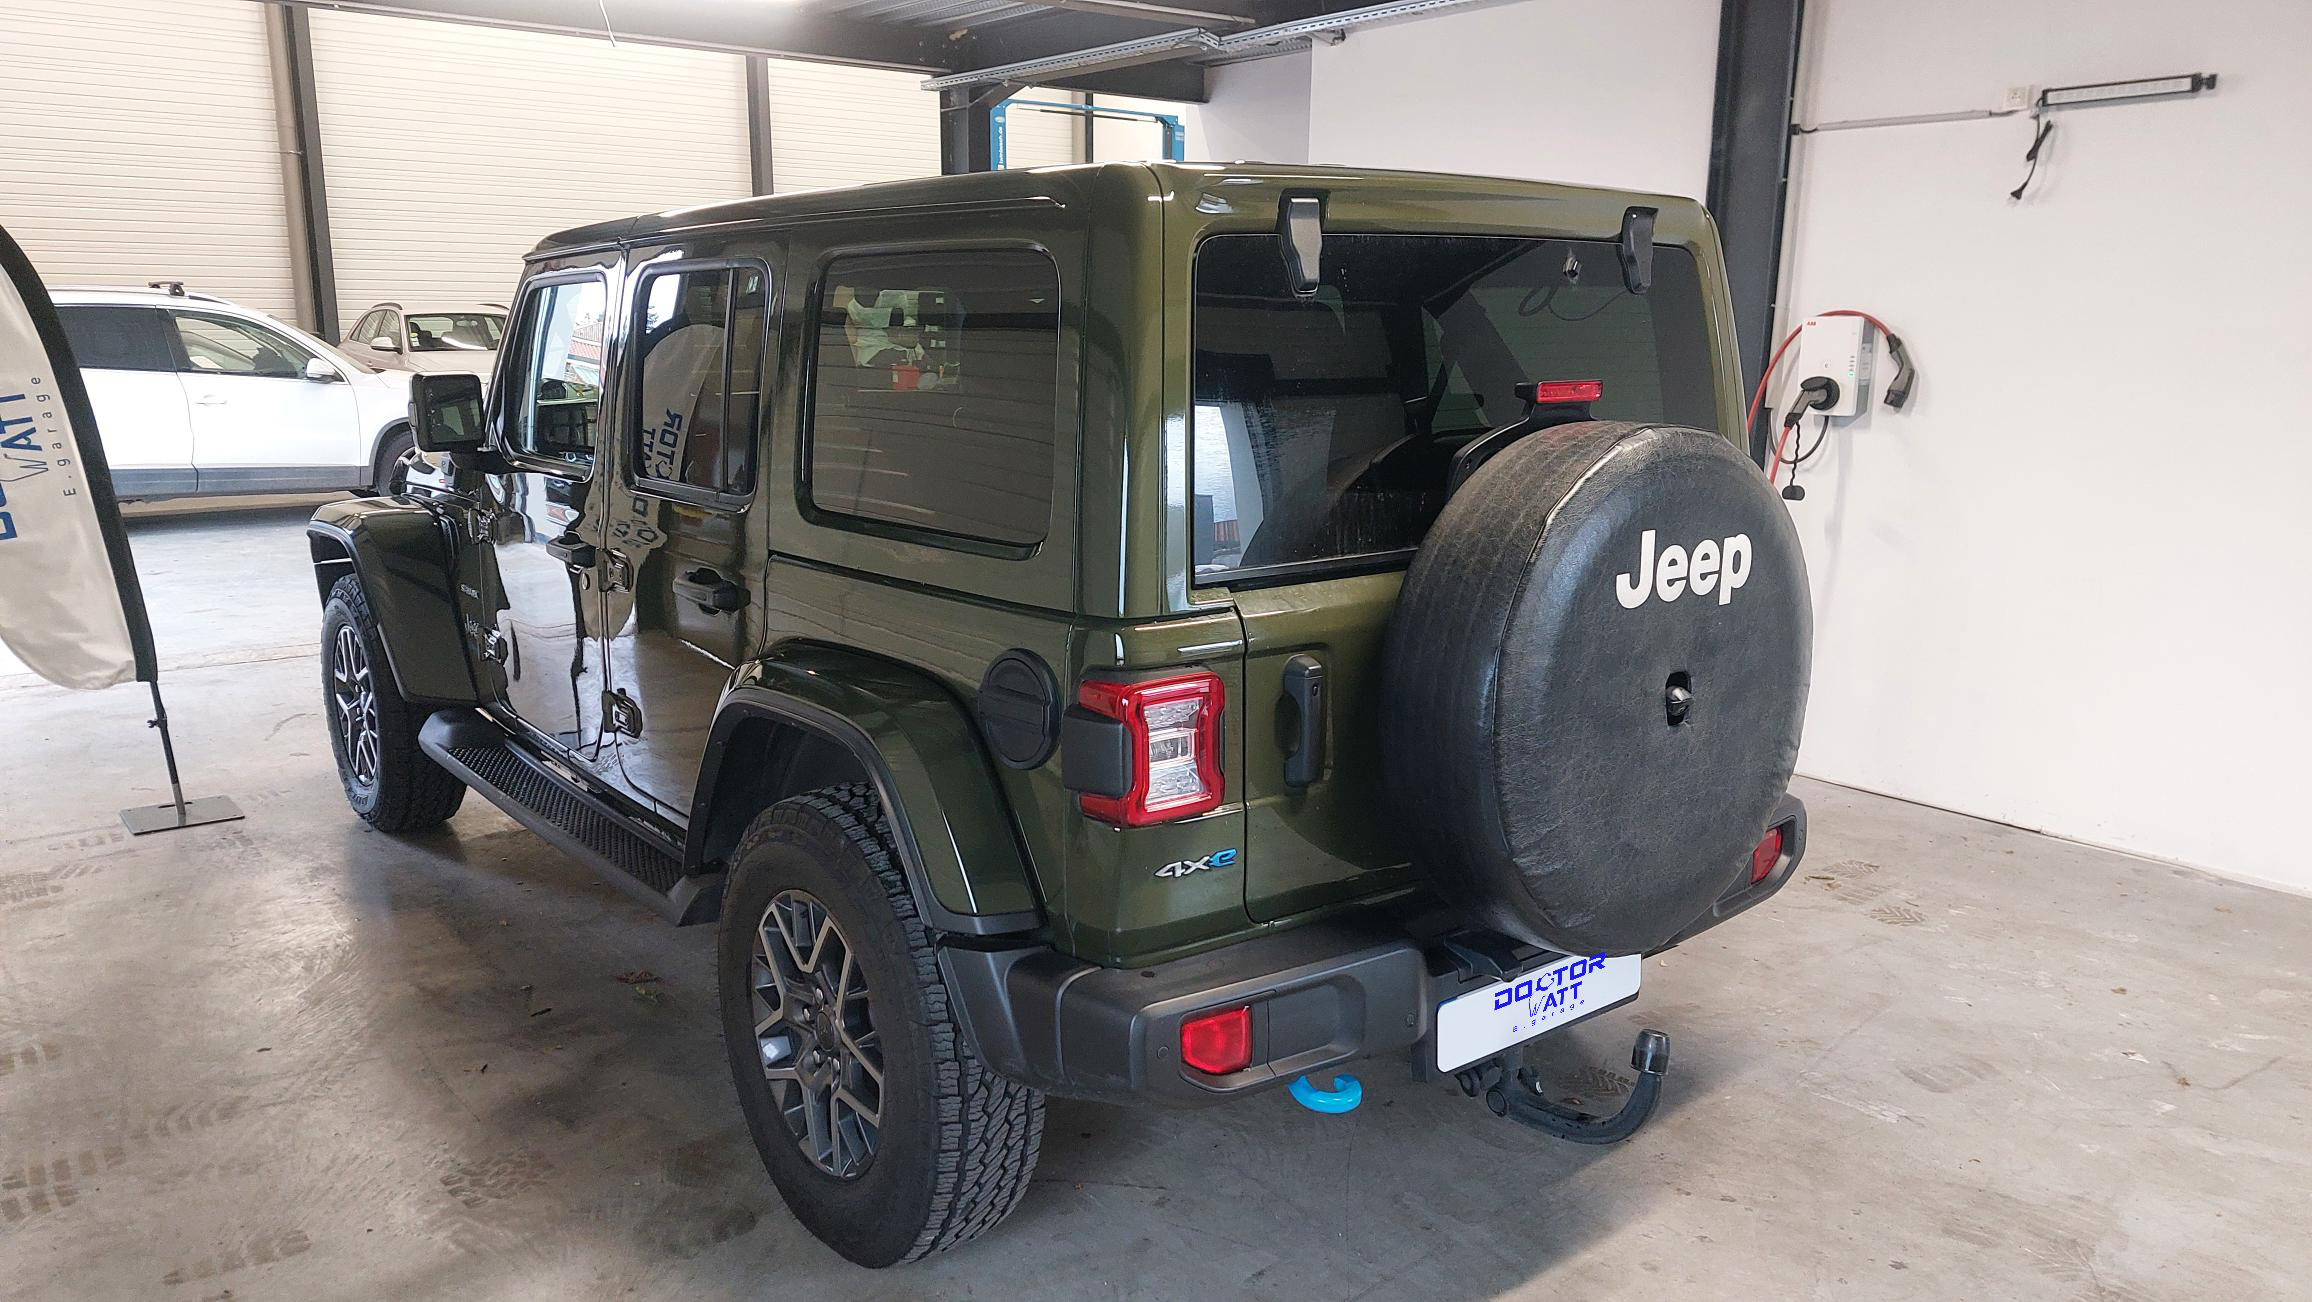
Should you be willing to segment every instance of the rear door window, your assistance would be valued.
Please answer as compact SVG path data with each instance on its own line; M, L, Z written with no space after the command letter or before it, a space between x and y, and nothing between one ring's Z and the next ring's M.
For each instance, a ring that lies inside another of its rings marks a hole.
M634 326L640 365L633 425L636 432L635 477L639 485L670 496L741 500L752 491L768 330L766 272L760 264L654 267L638 281Z
M58 309L76 363L80 368L134 371L175 371L175 354L163 313L155 309L123 306L65 305Z
M1039 250L916 251L843 257L828 265L817 310L807 467L809 503L820 513L1020 548L1042 542L1050 525L1057 428L1060 287L1055 263Z
M1320 285L1312 296L1293 292L1274 235L1215 235L1199 245L1195 276L1192 456L1194 565L1200 583L1276 570L1388 563L1416 547L1443 504L1453 454L1479 436L1521 417L1514 386L1527 381L1600 380L1605 396L1590 407L1595 418L1661 421L1711 428L1717 420L1713 373L1696 265L1688 250L1657 247L1654 282L1643 296L1626 290L1611 243L1530 238L1337 234L1323 240Z

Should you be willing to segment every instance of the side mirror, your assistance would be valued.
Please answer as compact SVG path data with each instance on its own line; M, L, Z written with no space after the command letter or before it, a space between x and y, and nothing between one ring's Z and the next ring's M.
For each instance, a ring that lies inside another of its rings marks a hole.
M303 378L309 381L320 383L333 383L342 381L344 377L332 364L319 357L308 358L302 372Z
M370 347L381 352L399 353L402 349L399 342L394 336L381 334L373 337L368 341Z
M418 449L430 455L479 451L487 445L485 410L481 380L476 376L464 373L422 373L414 376L411 385L411 424Z

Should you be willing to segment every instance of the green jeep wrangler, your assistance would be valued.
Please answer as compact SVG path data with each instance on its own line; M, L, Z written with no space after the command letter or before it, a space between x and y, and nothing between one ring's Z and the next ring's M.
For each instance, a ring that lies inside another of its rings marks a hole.
M965 176L719 204L570 230L531 254L496 377L419 376L412 421L437 471L400 496L329 504L311 522L334 753L354 810L388 832L439 825L471 789L679 923L716 923L722 1024L741 1104L767 1169L803 1224L854 1262L886 1266L966 1241L1005 1217L1030 1185L1047 1095L1191 1105L1282 1086L1320 1112L1356 1105L1350 1059L1396 1053L1485 1097L1493 1112L1590 1143L1625 1136L1653 1105L1667 1040L1640 1035L1637 1089L1617 1117L1588 1117L1543 1100L1513 1064L1520 1043L1636 997L1640 961L1774 894L1803 852L1804 810L1788 794L1808 680L1811 607L1786 510L1744 454L1732 316L1713 224L1692 200L1490 179L1297 167L1120 164Z

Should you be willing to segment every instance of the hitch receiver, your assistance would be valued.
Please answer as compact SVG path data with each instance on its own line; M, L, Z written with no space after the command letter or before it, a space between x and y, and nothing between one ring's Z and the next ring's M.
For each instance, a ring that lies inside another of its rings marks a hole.
M1637 1035L1630 1061L1639 1074L1631 1094L1619 1111L1609 1117L1597 1117L1555 1104L1541 1097L1531 1071L1520 1067L1512 1074L1507 1053L1458 1075L1465 1092L1475 1096L1481 1087L1486 1104L1493 1113L1571 1142L1608 1145L1628 1138L1650 1117L1658 1101L1662 1077L1669 1063L1668 1036L1661 1031L1646 1028Z

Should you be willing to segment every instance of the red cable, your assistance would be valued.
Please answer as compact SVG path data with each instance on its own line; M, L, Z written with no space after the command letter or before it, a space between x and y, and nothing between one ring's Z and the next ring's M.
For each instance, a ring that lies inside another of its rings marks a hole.
M1804 327L1800 327L1791 331L1773 353L1750 402L1744 425L1745 430L1752 428L1765 396L1770 379L1790 346L1796 341ZM1863 311L1848 309L1836 309L1814 314L1819 317L1848 316L1864 319L1882 335L1892 339L1895 333L1875 316ZM1783 460L1784 445L1791 427L1787 425L1777 434L1772 462L1769 469L1769 483L1774 482Z

